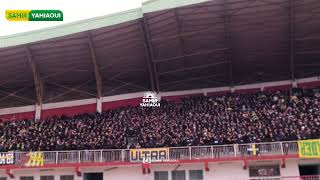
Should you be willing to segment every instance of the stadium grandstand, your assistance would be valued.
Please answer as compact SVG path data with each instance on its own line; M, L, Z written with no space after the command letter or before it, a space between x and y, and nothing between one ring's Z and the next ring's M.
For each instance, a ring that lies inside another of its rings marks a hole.
M111 179L152 180L263 180L316 180L320 178L320 0L152 0L144 3L140 8L41 30L0 37L0 180L107 180Z

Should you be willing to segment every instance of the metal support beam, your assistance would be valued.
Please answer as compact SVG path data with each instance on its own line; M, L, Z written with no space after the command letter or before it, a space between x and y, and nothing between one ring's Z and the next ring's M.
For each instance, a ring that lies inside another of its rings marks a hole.
M295 35L294 26L295 15L294 10L294 0L288 0L289 2L289 26L290 31L289 35L290 47L290 66L291 78L294 82L295 78L295 64L294 59L295 55L294 42Z
M229 62L229 82L231 87L235 86L234 85L233 70L232 52L231 46L231 42L230 21L230 15L228 7L228 0L225 0L223 6L224 16L223 14L224 19L224 23L225 41L225 47L229 49L225 51L225 60Z
M50 82L50 83L48 82L47 84L53 85L58 87L61 88L68 90L71 90L78 93L89 96L94 96L96 95L89 92L83 91L79 89L72 88L56 83Z
M223 64L230 63L227 61L219 61L221 62L216 62L203 65L190 67L186 68L186 67L180 69L169 71L163 72L158 74L161 76L162 75L171 74L183 71L187 71L201 69L210 67L217 66Z
M156 65L153 60L154 58L154 54L152 46L150 39L150 34L148 29L148 25L146 16L143 16L143 20L145 35L146 42L148 49L148 51L150 55L150 62L152 67L152 71L154 75L155 85L155 91L158 92L160 91L159 78L159 76L157 70Z
M27 55L28 63L30 64L33 74L34 79L35 87L37 98L37 105L41 106L43 101L43 85L44 85L39 73L39 72L33 59L33 57L30 49L27 45L25 48L25 50Z
M144 46L145 54L146 59L148 68L150 82L151 84L151 90L154 91L156 90L155 83L155 79L154 75L155 76L153 71L151 58L152 58L150 51L150 49L148 43L146 34L146 30L144 26L144 20L143 18L140 22L140 29L142 33L144 42Z
M70 90L64 91L64 92L52 97L49 97L51 98L45 100L46 104L47 103L58 98L63 96L71 92L77 92L78 89L86 85L90 82L94 80L91 80L93 79L89 80L72 88L68 89Z
M102 81L101 74L99 70L97 62L96 53L94 49L94 46L91 33L88 30L87 36L88 34L88 43L90 51L91 57L92 62L93 64L95 75L97 91L97 97L99 100L102 96Z
M172 81L165 83L162 84L166 86L173 85L174 85L188 82L198 80L204 79L217 78L220 76L216 74L212 75L206 76L200 76L196 77L188 78L182 80Z
M0 89L0 94L4 94L5 96L1 98L0 97L0 102L10 97L14 97L19 98L23 100L25 100L29 102L33 102L35 100L25 99L24 97L17 95L19 92L23 92L27 87L24 87L16 91L12 92L8 92L1 90ZM1 88L3 88L5 87L0 85Z
M177 8L174 9L175 16L177 27L177 34L179 39L180 47L180 53L183 57L184 62L185 60L185 51L184 40L181 35L181 31L182 27L181 20L180 20ZM185 62L184 63L185 65Z
M26 97L20 96L15 93L11 93L4 90L1 90L0 88L0 93L3 94L4 94L9 97L12 96L10 97L14 97L18 99L26 101L32 103L34 103L34 99L31 99Z
M215 53L227 50L227 48L219 48L221 49L217 49L207 50L201 51L194 53L189 54L185 54L181 56L177 56L168 58L158 59L152 61L156 63L163 62L174 60L181 59L185 57L189 57L201 55L205 55L213 53Z

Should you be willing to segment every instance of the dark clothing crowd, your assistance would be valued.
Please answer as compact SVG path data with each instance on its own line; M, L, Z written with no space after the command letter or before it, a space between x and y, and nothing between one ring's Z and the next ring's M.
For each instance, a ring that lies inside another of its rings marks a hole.
M320 138L320 89L292 89L287 91L247 93L232 93L221 95L183 98L181 102L161 101L161 107L123 107L101 113L83 114L72 117L63 116L42 120L0 121L0 151L8 151L17 150L21 151L38 150L46 151L59 150L101 149L144 148L162 147L193 146L250 143L299 140Z

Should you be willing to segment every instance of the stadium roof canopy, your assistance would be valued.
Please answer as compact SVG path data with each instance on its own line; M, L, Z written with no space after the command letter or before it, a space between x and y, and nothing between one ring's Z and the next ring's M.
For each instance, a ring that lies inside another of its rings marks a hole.
M319 75L320 69L320 0L215 0L211 1L197 0L154 0L143 4L141 8L102 17L77 22L61 26L9 36L0 37L0 107L10 107L34 104L38 102L46 103L114 95L151 90L162 91L172 91L237 85L269 81L293 79Z

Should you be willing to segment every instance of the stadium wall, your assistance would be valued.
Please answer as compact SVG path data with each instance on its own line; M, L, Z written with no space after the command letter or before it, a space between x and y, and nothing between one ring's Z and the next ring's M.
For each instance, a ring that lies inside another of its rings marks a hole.
M155 165L151 165L151 174L143 174L141 166L133 166L111 167L94 167L82 168L80 169L82 176L78 176L74 168L67 168L45 169L18 169L11 171L15 178L10 180L18 180L24 176L33 176L35 180L40 180L40 176L54 176L54 180L60 180L60 175L73 175L75 180L82 180L84 173L103 173L103 179L107 180L111 179L128 180L126 179L135 180L154 180L154 171L167 171L169 176L169 180L172 180L171 176L171 172L175 170L184 170L186 175L186 180L189 180L189 170L202 170L203 174L204 180L211 180L215 179L224 180L245 180L249 179L249 169L243 169L243 165L242 162L222 162L220 163L209 163L209 171L205 171L204 164L199 163L191 164L183 164ZM280 173L282 177L289 176L299 176L299 170L298 166L301 160L295 159L291 159L287 161L285 168L280 168ZM256 165L278 164L281 165L279 161L259 161L253 163ZM6 177L5 171L1 170L0 173L0 177Z
M10 108L0 109L0 119L6 120L23 119L33 119L35 116L35 106L31 106L33 105L29 106L19 107Z
M293 87L312 88L320 86L320 77L312 77L310 78L298 79L295 81L288 80L284 81L271 82L243 85L232 87L228 87L208 88L192 90L183 91L161 92L159 94L160 97L171 101L180 101L184 97L190 96L223 94L229 92L235 92L242 93L262 91L268 91L285 90ZM82 113L96 112L98 108L97 103L97 99L93 98L92 99L88 99L64 102L53 103L43 104L41 108L41 119L44 119L53 116L67 115L71 116ZM136 106L140 103L143 96L144 92L133 93L106 97L101 98L102 108L103 112L109 109L113 109L122 106ZM0 109L0 119L6 120L10 120L31 119L35 117L36 110L36 106L25 106L23 107L16 107L12 108Z

